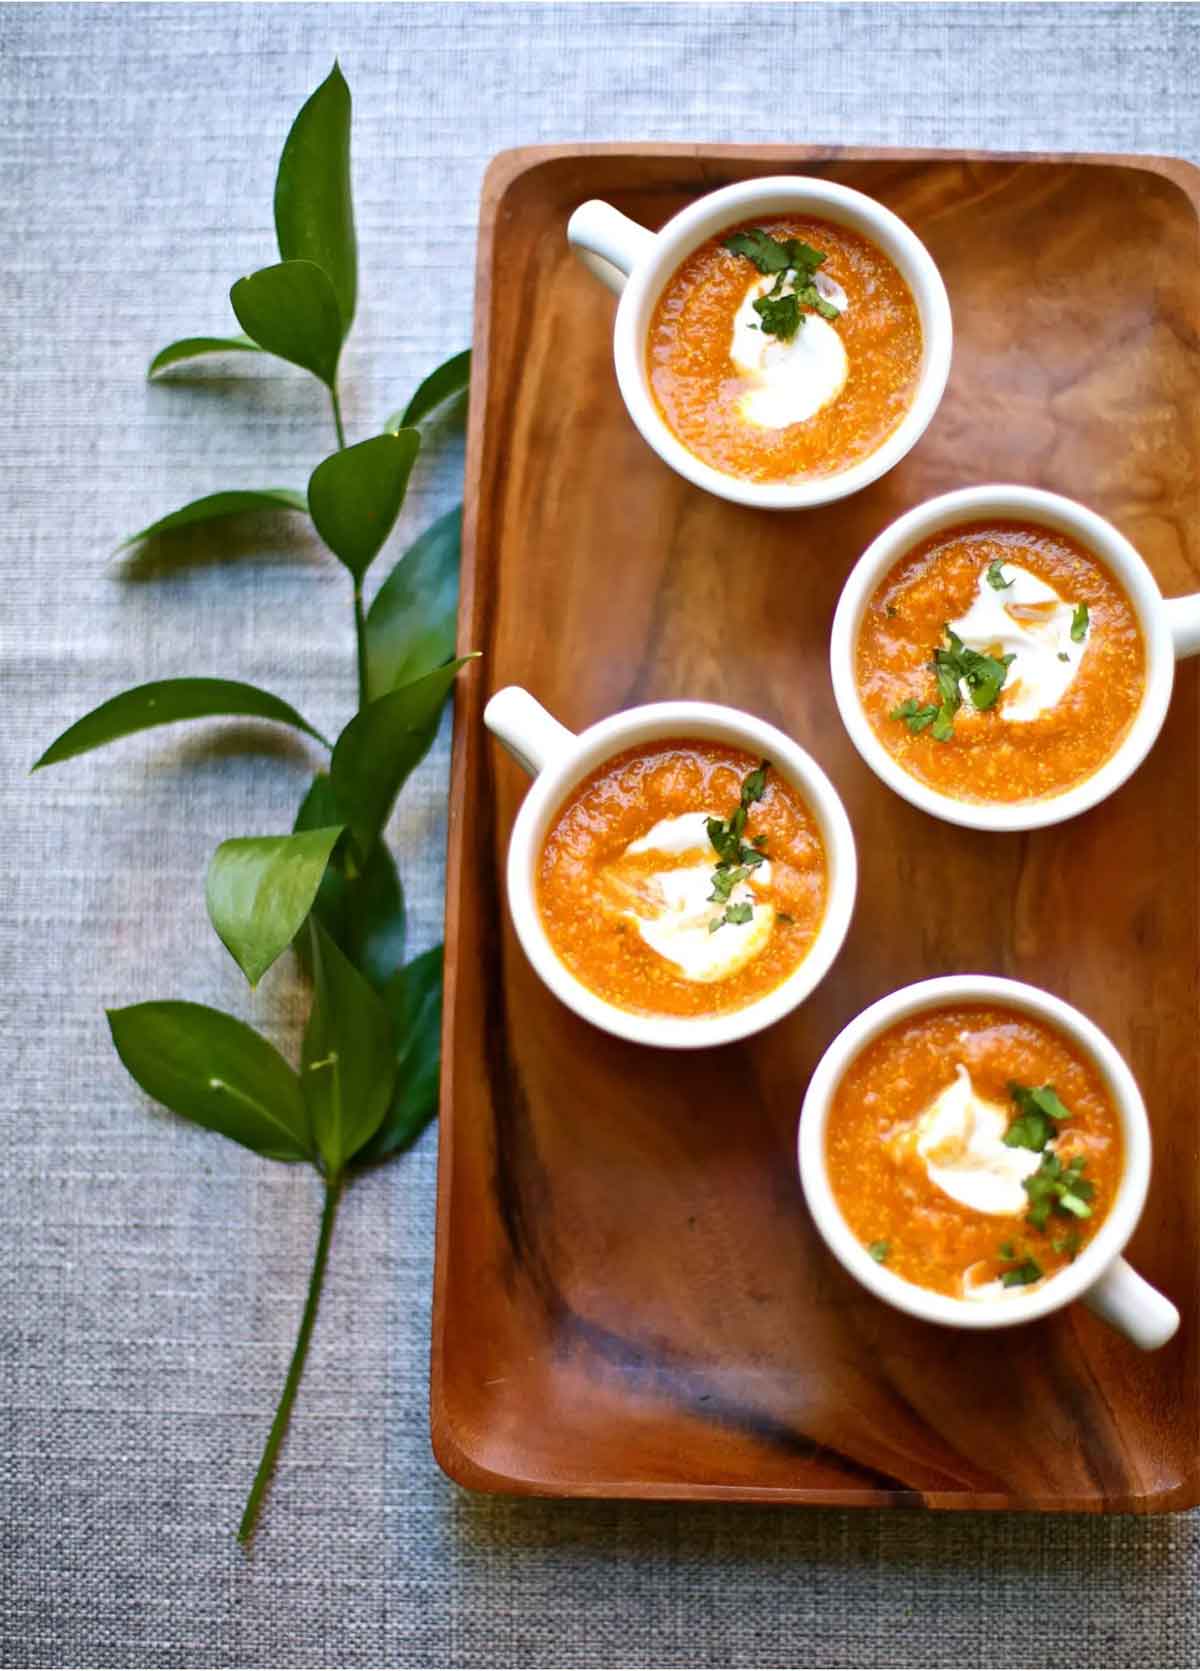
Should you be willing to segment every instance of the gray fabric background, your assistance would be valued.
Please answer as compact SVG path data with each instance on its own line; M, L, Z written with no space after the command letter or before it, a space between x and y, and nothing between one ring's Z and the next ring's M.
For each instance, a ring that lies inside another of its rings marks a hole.
M258 1542L247 1559L232 1536L285 1369L316 1230L314 1181L188 1129L147 1105L113 1059L103 1005L180 994L235 1008L293 1042L297 993L279 972L253 1001L205 922L201 883L210 850L223 836L284 828L316 756L265 728L205 726L140 739L29 779L27 766L62 726L125 685L180 672L221 672L265 683L331 729L352 703L351 616L346 578L280 519L194 544L187 567L132 577L108 559L118 537L199 492L227 485L303 481L332 438L317 385L269 365L152 388L142 380L148 353L174 335L232 324L224 298L231 278L269 260L273 168L291 116L339 52L353 88L363 304L345 366L347 422L358 436L405 398L419 375L467 340L477 191L490 155L514 144L615 137L1169 151L1200 159L1200 13L1183 6L410 5L406 6L7 6L0 9L3 377L0 956L3 1146L0 1168L0 1659L5 1665L1192 1666L1200 1649L1200 1516L1147 1521L539 1504L468 1498L439 1475L428 1450L427 1387L435 1138L348 1196L305 1386ZM439 934L446 740L408 791L396 829L418 949ZM416 478L404 522L411 533L454 500L462 453L453 437Z

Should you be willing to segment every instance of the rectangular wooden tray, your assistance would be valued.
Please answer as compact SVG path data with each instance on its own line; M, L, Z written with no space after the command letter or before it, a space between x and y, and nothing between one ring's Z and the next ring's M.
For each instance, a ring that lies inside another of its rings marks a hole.
M860 762L837 719L827 673L827 634L841 583L871 538L908 505L961 484L1008 479L1063 491L1096 507L1134 540L1167 594L1200 587L1200 359L1197 340L1200 171L1149 157L1017 158L780 149L602 146L506 152L487 174L481 217L460 647L484 652L458 687L453 771L431 1421L435 1455L451 1477L475 1489L571 1496L750 1499L817 1504L1157 1511L1200 1501L1198 829L1197 664L1183 663L1162 740L1132 782L1092 815L1028 836L982 836L927 818L890 793ZM1157 1156L1150 1200L1130 1258L1181 1306L1184 1326L1168 1349L1145 1357L1077 1306L1047 1321L986 1338L926 1326L885 1308L840 1271L808 1222L793 1163L796 1119L810 1069L836 1030L876 997L921 976L984 969L1045 985L1094 1017L1131 1061L1151 1112ZM624 1045L573 1017L537 981L514 940L503 895L504 849L527 780L482 730L485 694L515 681L574 729L643 700L682 696L725 701L765 716L811 749L841 790L857 834L862 872L855 926L833 972L798 1014L746 1045L688 1056ZM803 514L758 513L710 498L670 473L638 437L620 402L611 365L612 298L569 255L563 229L576 204L597 195L654 227L699 194L742 177L785 171L826 175L878 197L916 228L946 278L958 333L948 396L927 434L903 465L856 498Z

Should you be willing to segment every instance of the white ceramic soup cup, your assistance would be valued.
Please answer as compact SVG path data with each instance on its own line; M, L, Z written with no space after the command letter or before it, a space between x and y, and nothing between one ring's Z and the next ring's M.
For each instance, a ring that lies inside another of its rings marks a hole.
M519 940L535 971L558 998L586 1020L616 1036L642 1044L671 1048L698 1048L723 1044L754 1034L782 1018L803 1001L824 977L843 943L853 911L857 872L856 850L848 817L828 777L808 754L777 728L740 710L698 701L668 701L636 707L603 719L577 735L560 724L526 690L510 686L491 696L483 721L534 779L514 822L507 861L507 891L511 915ZM729 743L769 762L803 798L817 821L826 851L827 895L825 915L807 957L781 985L740 1010L713 1016L677 1017L637 1014L608 1003L580 982L557 956L544 929L536 895L536 873L545 838L554 819L574 787L598 767L624 750L664 737Z
M878 1298L924 1321L968 1329L991 1329L1030 1322L1079 1300L1145 1351L1162 1347L1175 1333L1181 1319L1174 1305L1146 1282L1120 1256L1142 1213L1150 1178L1151 1142L1145 1107L1133 1074L1109 1039L1083 1013L1048 993L1023 983L987 975L958 975L932 979L905 987L877 1001L844 1028L823 1055L811 1079L800 1116L798 1154L802 1186L816 1226L841 1264ZM826 1159L826 1132L833 1095L853 1062L873 1039L903 1018L945 1006L972 1003L995 1004L1024 1012L1058 1029L1100 1070L1119 1116L1124 1148L1124 1169L1117 1195L1103 1224L1076 1260L1034 1291L1012 1290L1001 1299L967 1300L936 1293L905 1280L872 1258L845 1222L829 1181Z
M1017 485L986 485L947 493L917 506L887 527L870 545L851 572L836 608L830 643L830 664L834 696L848 733L865 762L896 793L928 813L960 826L993 831L1024 831L1054 824L1086 811L1115 791L1139 766L1157 738L1168 710L1176 659L1200 653L1200 594L1165 600L1149 568L1129 540L1097 513L1059 494ZM863 615L881 580L904 554L945 529L992 518L1042 525L1066 534L1097 556L1126 591L1137 617L1145 646L1145 691L1131 727L1114 753L1090 777L1057 795L1009 803L962 801L929 786L910 774L877 738L863 706L856 676L857 643Z
M566 236L587 266L620 296L614 328L614 358L619 389L637 429L662 460L692 483L720 497L755 508L791 510L825 504L860 490L892 468L920 439L940 403L949 373L953 334L948 295L937 268L923 244L899 217L865 194L826 180L796 174L743 181L713 192L692 203L655 234L599 199L583 203L570 217ZM662 417L648 385L646 347L651 316L666 283L683 260L708 239L740 223L787 212L817 216L865 235L892 261L908 285L918 308L924 345L915 398L900 424L871 455L839 473L794 483L762 483L736 478L705 463L683 445Z

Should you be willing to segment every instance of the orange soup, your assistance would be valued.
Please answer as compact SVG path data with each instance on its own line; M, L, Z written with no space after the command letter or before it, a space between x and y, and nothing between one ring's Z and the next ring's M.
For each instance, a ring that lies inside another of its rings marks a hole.
M536 890L543 922L552 946L569 970L596 995L625 1010L654 1015L707 1016L743 1008L782 983L802 961L818 933L826 902L826 859L817 822L802 798L770 765L726 744L674 739L639 746L617 755L578 784L551 824L540 859Z
M1119 1119L1097 1067L1053 1027L1020 1012L1000 1007L967 1005L930 1010L894 1025L864 1049L844 1076L831 1106L825 1144L830 1181L844 1219L873 1257L913 1284L959 1298L989 1298L1028 1291L1071 1263L1105 1220L1119 1185L1123 1159Z
M856 655L856 682L872 730L907 772L942 793L964 801L1014 802L1057 795L1090 776L1116 751L1137 712L1145 688L1144 647L1135 611L1122 588L1095 555L1061 533L1034 525L999 521L966 525L938 533L895 563L871 598L860 629Z
M669 280L655 308L647 339L647 374L662 417L677 437L695 456L728 475L760 482L788 482L840 473L876 450L904 417L915 395L922 355L922 333L915 300L898 270L876 245L856 232L823 220L782 217L731 229L694 250Z

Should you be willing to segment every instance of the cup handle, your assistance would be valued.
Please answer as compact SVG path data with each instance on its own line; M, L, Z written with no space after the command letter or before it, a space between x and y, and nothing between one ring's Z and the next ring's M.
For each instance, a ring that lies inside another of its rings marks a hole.
M537 776L551 760L559 756L575 742L575 734L562 725L522 687L511 686L498 691L491 697L484 710L484 722L514 759L532 776Z
M1200 654L1200 592L1186 596L1164 599L1168 626L1172 637L1176 660Z
M620 294L631 271L638 261L650 251L656 235L602 200L588 200L574 211L567 225L567 240L586 267L616 294Z
M1180 1314L1171 1302L1148 1283L1122 1258L1118 1257L1105 1270L1095 1284L1082 1295L1083 1302L1098 1316L1123 1334L1142 1350L1153 1351L1165 1345L1175 1334L1180 1324Z

